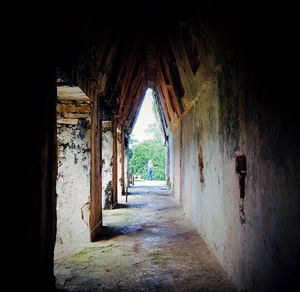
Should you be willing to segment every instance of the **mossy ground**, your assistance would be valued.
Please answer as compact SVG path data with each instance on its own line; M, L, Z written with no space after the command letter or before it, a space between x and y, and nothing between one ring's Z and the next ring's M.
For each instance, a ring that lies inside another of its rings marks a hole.
M223 270L208 249L203 241L185 218L180 207L166 195L165 191L157 190L151 194L151 189L145 189L148 195L143 195L143 191L129 197L130 207L104 211L104 223L107 234L98 242L87 244L79 248L68 256L58 252L55 262L55 272L58 288L70 291L223 291L235 291Z

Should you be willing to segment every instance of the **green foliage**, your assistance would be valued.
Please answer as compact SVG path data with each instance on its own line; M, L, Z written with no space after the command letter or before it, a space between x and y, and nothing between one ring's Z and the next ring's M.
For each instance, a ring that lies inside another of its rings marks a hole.
M131 150L130 168L130 172L135 175L141 175L145 180L147 177L147 162L151 159L153 163L153 180L165 180L165 146L154 138L155 139L144 141L140 143L134 144Z
M129 159L130 161L133 155L133 148L139 143L137 139L133 136L135 135L131 135L129 138L129 150L128 157L129 155Z
M147 163L151 158L153 165L152 173L154 180L165 180L165 147L163 144L162 133L157 122L149 125L145 132L149 138L148 140L139 143L135 137L131 136L129 140L129 156L130 172L135 175L141 175L145 180L147 177ZM157 120L158 114L158 105L153 98L152 109L155 114Z
M129 145L132 147L137 144L139 143L139 142L133 134L131 134L129 138Z

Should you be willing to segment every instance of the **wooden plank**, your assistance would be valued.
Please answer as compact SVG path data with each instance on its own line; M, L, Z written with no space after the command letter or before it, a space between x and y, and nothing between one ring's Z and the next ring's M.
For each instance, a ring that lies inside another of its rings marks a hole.
M91 231L90 236L91 241L96 241L102 226L102 163L101 165L102 157L102 129L100 105L100 99L97 95L93 98L92 109L92 113L91 132L92 136L91 147L91 188L90 211L90 215L89 222Z

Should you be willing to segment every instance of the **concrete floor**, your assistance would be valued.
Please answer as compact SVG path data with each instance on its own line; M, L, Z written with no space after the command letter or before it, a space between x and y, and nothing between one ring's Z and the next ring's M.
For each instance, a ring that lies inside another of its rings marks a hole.
M128 197L127 205L123 196L118 209L104 211L104 226L103 239L96 243L92 243L81 246L69 246L57 245L55 253L55 271L57 282L57 288L69 291L235 291L224 271L210 252L203 241L193 228L179 206L172 199L163 183L147 181L143 182L136 182L136 186L130 189L131 193Z

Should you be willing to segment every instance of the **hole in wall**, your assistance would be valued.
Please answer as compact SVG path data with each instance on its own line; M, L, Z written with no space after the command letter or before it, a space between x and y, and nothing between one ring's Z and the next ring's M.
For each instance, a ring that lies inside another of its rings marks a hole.
M200 140L200 136L198 133L197 137L198 153L198 164L200 179L201 186L203 189L204 185L204 181L205 182L203 170L204 169L203 156L202 148Z
M240 196L239 209L240 217L240 221L242 225L246 223L246 218L244 210L245 189L245 180L247 173L247 165L246 158L245 154L241 153L238 151L236 151L235 168L237 175L238 173L239 184Z

